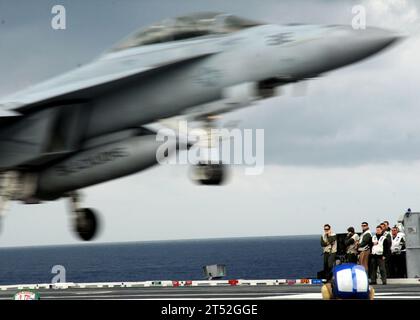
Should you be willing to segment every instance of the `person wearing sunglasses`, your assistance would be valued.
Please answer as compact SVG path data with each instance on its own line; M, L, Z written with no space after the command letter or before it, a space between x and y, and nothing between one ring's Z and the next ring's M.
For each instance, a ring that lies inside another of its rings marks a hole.
M359 264L363 266L368 274L369 259L371 247L372 245L372 235L367 222L362 222L361 226L362 228L362 233L360 237L359 246L358 244L359 258Z
M332 277L332 270L335 264L336 255L337 251L337 236L333 233L329 224L324 224L324 232L321 238L321 245L323 249L323 261L324 269L323 271L326 278L328 280Z

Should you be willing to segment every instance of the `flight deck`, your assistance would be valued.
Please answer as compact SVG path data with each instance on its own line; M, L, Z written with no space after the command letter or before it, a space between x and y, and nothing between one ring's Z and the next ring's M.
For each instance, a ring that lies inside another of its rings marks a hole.
M185 300L212 299L219 300L228 299L243 300L247 299L288 300L321 300L321 284L298 284L294 282L264 284L258 280L247 280L246 284L223 282L216 282L212 285L204 285L199 282L186 285L169 285L165 282L150 282L139 284L113 284L109 283L95 284L50 285L50 289L45 286L16 286L0 287L0 300L11 300L16 292L28 290L38 293L41 300L141 300L156 299ZM420 300L420 279L394 279L387 285L375 285L375 300L398 299Z

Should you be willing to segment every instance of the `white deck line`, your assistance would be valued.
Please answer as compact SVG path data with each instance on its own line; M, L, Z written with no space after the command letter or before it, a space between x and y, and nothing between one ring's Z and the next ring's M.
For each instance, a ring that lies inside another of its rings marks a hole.
M195 286L257 286L266 286L285 285L289 283L310 285L312 283L305 283L306 278L302 284L302 279L271 279L255 280L233 279L231 280L181 280L177 281L167 280L143 281L137 282L106 282L84 283L74 283L36 284L27 284L5 285L0 286L0 290L19 290L30 289L34 290L39 289L57 289L80 288L105 288L122 287L120 288L129 287L172 287Z
M233 280L202 280L192 281L184 280L180 281L164 280L133 282L106 282L84 283L73 283L39 284L29 284L7 285L0 286L0 290L26 290L49 289L62 289L75 288L86 289L91 288L111 288L118 287L122 288L127 287L174 287L197 286L265 286L288 285L320 285L319 280L312 283L313 280L303 279L270 279L258 280L237 279ZM420 285L420 279L389 279L387 283L395 285L411 285L416 284Z

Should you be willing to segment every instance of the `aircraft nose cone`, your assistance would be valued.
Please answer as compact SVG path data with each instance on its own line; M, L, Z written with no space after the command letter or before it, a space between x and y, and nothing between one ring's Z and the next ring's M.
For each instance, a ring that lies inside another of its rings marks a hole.
M356 35L361 41L363 46L365 46L368 50L372 52L372 54L380 51L393 44L394 44L403 39L403 36L395 32L379 28L371 27L363 30L356 31L357 35Z
M336 28L334 35L334 50L332 50L339 64L345 65L359 61L369 57L396 43L404 37L395 32L375 27L370 27L360 30L356 30L346 26L347 27Z

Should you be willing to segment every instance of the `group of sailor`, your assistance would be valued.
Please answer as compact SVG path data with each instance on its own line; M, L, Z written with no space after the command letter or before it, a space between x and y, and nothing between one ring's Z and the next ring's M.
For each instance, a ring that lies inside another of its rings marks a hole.
M406 278L406 245L405 235L401 224L396 225L392 228L389 227L389 222L385 221L376 227L375 233L371 231L367 222L362 222L360 236L352 226L347 229L347 234L344 240L345 250L345 256L342 262L349 263L358 264L364 267L368 276L371 284L376 284L377 279L378 269L382 280L382 284L387 284L387 278ZM324 225L324 232L321 238L321 245L323 249L324 263L324 274L327 279L331 279L337 256L337 235L333 233L329 224Z

